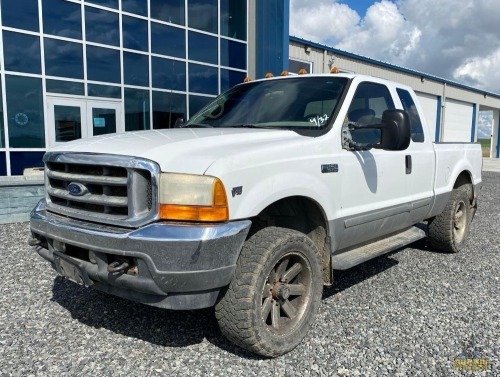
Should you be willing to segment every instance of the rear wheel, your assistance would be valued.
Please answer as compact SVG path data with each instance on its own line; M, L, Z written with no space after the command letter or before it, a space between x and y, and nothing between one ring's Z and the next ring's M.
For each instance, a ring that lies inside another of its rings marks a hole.
M279 356L295 348L304 338L313 321L320 303L322 291L322 275L321 258L315 245L308 237L299 232L287 229L270 227L262 229L251 237L245 244L239 257L234 277L225 294L216 306L216 317L222 332L226 337L238 345L252 352L269 357Z
M446 206L442 213L430 221L428 226L429 236L429 242L431 247L437 250L455 253L461 251L464 247L469 233L472 214L467 186L461 186L453 190Z

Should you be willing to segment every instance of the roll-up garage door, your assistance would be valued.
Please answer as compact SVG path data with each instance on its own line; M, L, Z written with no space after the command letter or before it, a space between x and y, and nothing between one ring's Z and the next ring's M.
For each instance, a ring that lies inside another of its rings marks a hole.
M417 92L416 94L418 98L424 114L426 122L430 131L431 140L435 140L437 119L438 113L438 97L431 95L423 93Z
M472 104L450 99L448 98L445 109L445 118L442 141L449 142L470 142L471 138L471 133L473 122L473 106Z

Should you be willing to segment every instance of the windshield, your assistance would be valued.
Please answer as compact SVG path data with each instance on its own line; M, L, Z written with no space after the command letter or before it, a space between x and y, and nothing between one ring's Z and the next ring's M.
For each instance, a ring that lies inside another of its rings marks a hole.
M252 82L236 86L221 95L195 115L186 125L186 127L249 127L295 129L323 129L327 127L338 105L339 101L347 82L347 78L337 77L296 77L292 78Z

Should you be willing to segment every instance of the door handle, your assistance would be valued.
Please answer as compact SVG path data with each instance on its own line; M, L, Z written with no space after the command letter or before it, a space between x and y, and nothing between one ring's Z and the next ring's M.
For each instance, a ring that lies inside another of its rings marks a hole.
M405 156L406 174L411 174L412 172L412 159L411 155L407 155Z

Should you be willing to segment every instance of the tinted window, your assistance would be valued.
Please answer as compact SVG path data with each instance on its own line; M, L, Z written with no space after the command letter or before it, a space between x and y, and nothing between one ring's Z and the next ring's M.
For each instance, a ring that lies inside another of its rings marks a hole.
M246 69L246 63L247 59L246 54L246 45L242 43L237 42L224 39L220 39L221 57L221 65L239 69Z
M289 59L289 72L296 73L298 73L301 69L305 69L308 73L312 73L312 63L310 62L304 62L291 59Z
M221 91L224 91L238 84L243 83L244 79L246 76L246 74L242 72L235 71L223 69L222 68L220 72L221 78L220 76L221 84Z
M0 176L5 176L7 175L6 162L6 153L4 152L0 152Z
M5 26L27 30L34 31L39 31L38 16L38 2L35 0L1 0L2 24Z
M151 44L152 52L154 53L176 57L183 58L185 57L185 31L176 27L172 27L152 22L151 23Z
M151 16L153 18L172 23L183 25L185 24L184 16L185 12L184 4L186 0L150 0Z
M408 113L410 121L411 135L412 141L417 142L424 142L424 134L419 114L412 97L408 91L398 88L397 92L402 103L404 110Z
M5 147L4 136L5 135L4 130L3 111L3 101L0 101L0 148L4 148ZM1 79L0 82L0 100L2 97L2 92ZM0 161L0 173L2 168L1 161L0 159ZM4 157L5 159L5 155L3 155ZM2 175L1 172L0 175Z
M125 12L133 13L144 16L147 16L147 0L122 0L122 10Z
M44 38L45 64L45 70L47 75L52 76L57 76L80 79L83 79L83 48L82 44L57 40L46 38Z
M188 0L188 25L189 27L213 33L217 33L218 29L218 17L217 0Z
M100 108L96 108L95 106L92 110L92 116L93 134L94 136L117 132L116 131L116 109Z
M84 84L79 82L64 81L47 79L46 82L46 88L47 92L54 93L68 94L79 95L84 95Z
M87 76L88 80L120 83L120 55L119 51L105 48L87 45L86 49L87 51Z
M71 38L80 39L82 38L81 17L81 5L61 0L43 0L43 25L44 33L49 34Z
M189 64L189 90L193 92L209 94L218 94L218 72L217 68L196 64Z
M116 86L104 85L92 84L88 84L87 88L88 90L88 94L89 96L98 97L117 98L121 98L121 88Z
M184 62L175 60L152 57L152 81L153 87L183 91L186 89L186 67Z
M10 152L11 170L11 175L22 175L25 168L39 167L43 167L43 163L42 159L43 159L44 152Z
M148 55L137 54L133 53L125 52L123 53L124 67L124 83L129 85L144 86L149 86L149 62Z
M7 70L20 72L40 74L41 72L40 57L40 42L38 36L29 35L6 31L3 31L3 41L4 49L5 69Z
M217 38L203 34L194 32L189 32L188 40L189 50L189 59L214 64L218 64L218 43Z
M153 92L153 128L156 129L171 128L175 125L176 120L180 118L186 121L186 95L182 94L154 91Z
M122 17L123 39L123 47L125 48L138 50L143 51L148 51L148 26L147 21L134 17L124 16Z
M190 95L189 98L189 109L190 117L191 117L199 111L210 102L214 100L214 98L201 96Z
M44 126L43 119L44 119L42 97L42 84L41 79L29 77L13 76L8 75L6 78L6 86L7 108L9 136L10 146L16 148L45 148Z
M117 13L107 11L87 6L85 9L85 17L86 39L88 41L116 46L119 46L119 17Z
M118 0L86 0L87 2L96 4L112 8L117 9L118 9Z
M127 131L142 130L149 129L149 91L137 89L125 88L125 130Z
M247 8L247 0L220 0L221 34L228 37L242 40L246 40L247 18L246 12Z
M65 142L82 138L81 137L81 110L80 106L70 106L54 105L54 115L55 137L55 142Z

